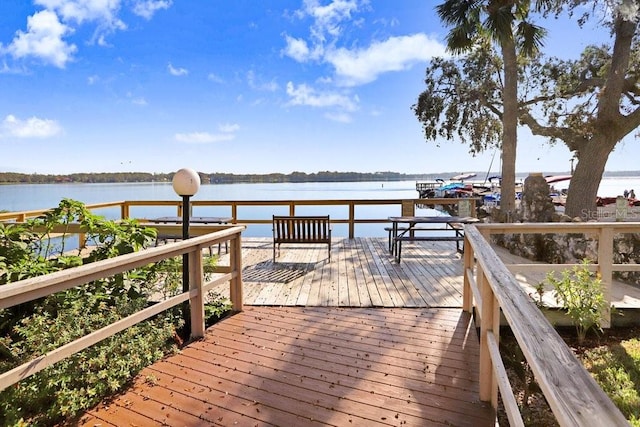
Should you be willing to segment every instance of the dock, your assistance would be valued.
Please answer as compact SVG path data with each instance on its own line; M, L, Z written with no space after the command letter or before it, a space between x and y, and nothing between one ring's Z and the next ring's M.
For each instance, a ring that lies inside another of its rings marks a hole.
M200 425L363 426L378 425L419 426L432 425L487 426L495 424L495 415L490 405L479 401L478 337L472 318L462 311L462 261L452 242L434 242L407 245L402 264L396 264L389 253L387 238L334 239L331 263L327 259L326 245L283 245L280 257L273 264L271 238L243 238L243 274L245 311L226 318L207 329L205 338L187 345L181 352L144 369L126 392L86 413L79 425ZM223 287L217 290L222 295L229 291Z
M281 426L383 426L494 426L496 420L491 405L479 401L479 341L473 318L462 310L462 260L453 242L417 242L406 245L401 264L394 263L386 238L334 239L329 263L325 245L284 245L275 263L272 258L272 241L268 238L247 238L242 240L244 311L226 318L207 329L204 339L189 344L176 355L169 356L142 371L128 390L88 411L78 423L84 426L145 425L196 426L202 425ZM228 295L228 287L222 285L215 291L223 296ZM640 295L623 296L627 304ZM224 265L226 255L222 253L220 261Z

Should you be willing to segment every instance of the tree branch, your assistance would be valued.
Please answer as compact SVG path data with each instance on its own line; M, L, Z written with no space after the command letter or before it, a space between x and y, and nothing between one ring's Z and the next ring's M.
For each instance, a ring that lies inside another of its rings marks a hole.
M519 120L529 128L534 135L546 137L563 141L572 152L578 150L584 146L586 142L582 136L577 134L567 127L557 127L543 126L527 111L520 110Z

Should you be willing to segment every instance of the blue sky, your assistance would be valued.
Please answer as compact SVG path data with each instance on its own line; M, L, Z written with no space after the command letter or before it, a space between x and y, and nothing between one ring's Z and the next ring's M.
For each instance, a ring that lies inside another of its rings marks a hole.
M424 70L430 58L445 55L444 40L446 33L433 10L438 1L286 0L32 0L0 2L0 171L60 174L78 172L171 172L186 166L204 172L249 173L337 171L423 173L488 171L494 152L472 158L466 147L454 142L426 143L411 107L423 87ZM571 154L563 145L552 149L523 130L520 134L517 171L568 171ZM558 55L578 54L585 44L607 34L604 29L580 31L574 22L540 22L549 29L548 49ZM636 170L640 153L632 139L619 147L610 158L606 170ZM491 170L499 171L499 153Z

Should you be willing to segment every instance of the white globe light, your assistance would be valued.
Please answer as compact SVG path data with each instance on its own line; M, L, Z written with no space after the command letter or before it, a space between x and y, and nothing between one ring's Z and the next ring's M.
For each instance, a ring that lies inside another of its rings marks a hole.
M173 188L176 193L181 196L192 196L196 194L199 188L201 182L198 173L194 170L190 168L183 168L178 171L175 174L172 181Z

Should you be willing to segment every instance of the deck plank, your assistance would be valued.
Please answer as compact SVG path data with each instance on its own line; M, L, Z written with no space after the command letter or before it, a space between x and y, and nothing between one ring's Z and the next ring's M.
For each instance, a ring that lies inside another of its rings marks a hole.
M387 248L387 240L383 238L334 239L332 246L332 262L328 261L325 245L283 245L276 263L272 262L272 241L267 238L243 238L243 263L244 301L248 305L293 306L397 307L460 307L462 302L461 292L462 286L460 255L449 247L421 242L406 245L409 256L400 264L395 263ZM229 295L228 284L222 284L215 288L216 292L225 297ZM222 254L219 262L223 265L228 262L228 255Z
M491 408L478 401L478 339L469 316L458 309L298 307L247 307L243 312L224 319L208 329L204 339L192 343L177 354L166 358L143 371L129 391L89 411L82 419L82 425L128 425L126 420L133 419L140 426L146 416L149 424L182 425L321 425L490 426L495 422Z
M129 390L87 412L78 424L83 426L178 425L318 426L322 425L493 426L495 419L490 408L478 400L478 337L468 315L462 311L462 264L460 256L450 242L413 242L403 245L402 263L398 264L389 253L386 238L335 239L329 263L325 245L284 245L277 262L273 263L271 238L251 238L242 240L245 311L227 318L208 329L204 339L189 344L179 354L168 357L142 371ZM221 295L229 297L229 284L225 282L214 289ZM221 265L228 263L228 253L220 256Z

